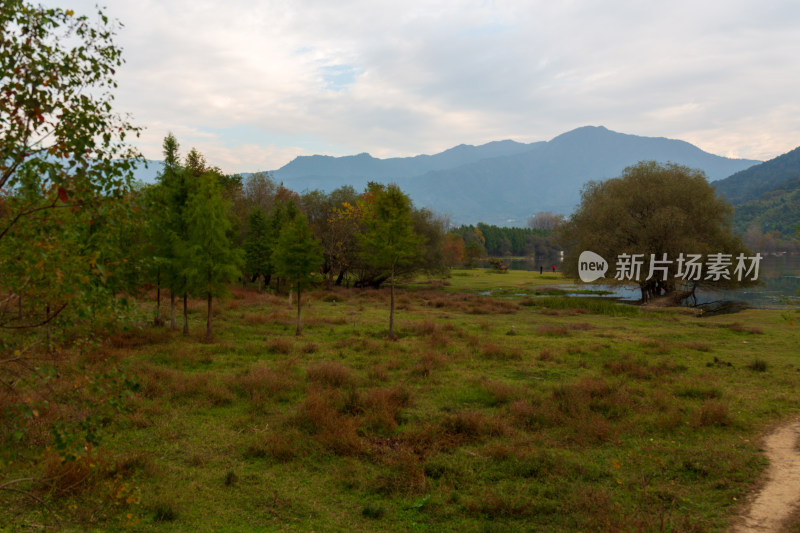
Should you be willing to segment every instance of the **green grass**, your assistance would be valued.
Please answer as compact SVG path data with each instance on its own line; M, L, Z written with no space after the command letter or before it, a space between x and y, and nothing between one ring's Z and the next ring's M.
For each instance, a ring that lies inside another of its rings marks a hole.
M157 531L494 531L724 531L766 465L758 449L759 435L774 422L796 415L800 378L797 330L773 311L747 311L731 316L699 318L676 311L653 312L594 298L534 295L538 273L458 271L445 287L416 286L397 295L398 342L387 341L388 291L340 290L308 294L302 338L294 337L293 312L282 298L237 289L215 316L216 344L202 344L203 303L191 306L192 337L146 328L116 335L83 358L97 369L118 364L142 383L122 416L106 422L105 435L86 483L61 495L33 486L65 529ZM1 492L0 523L21 527L54 522L50 512L28 497ZM32 427L13 449L26 458L5 466L10 478L40 475L43 465L38 458L49 443L47 434ZM500 298L474 294L490 288L510 291Z

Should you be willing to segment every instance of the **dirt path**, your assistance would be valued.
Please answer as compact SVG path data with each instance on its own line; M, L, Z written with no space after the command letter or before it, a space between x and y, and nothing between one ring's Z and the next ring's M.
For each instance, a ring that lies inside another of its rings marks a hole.
M745 513L739 517L731 531L737 533L778 532L783 523L800 504L800 452L797 447L800 430L800 418L778 427L766 437L764 446L766 455L770 463L765 485L753 498Z

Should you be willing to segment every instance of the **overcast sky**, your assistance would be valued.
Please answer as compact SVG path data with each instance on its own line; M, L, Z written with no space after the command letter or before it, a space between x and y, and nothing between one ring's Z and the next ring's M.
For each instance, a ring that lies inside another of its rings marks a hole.
M348 155L367 151L377 158L435 153L461 143L478 144L506 138L524 142L546 140L582 125L600 125L624 133L682 139L718 155L766 160L800 146L800 3L796 0L672 0L668 1L606 0L435 1L325 0L270 1L252 0L108 0L105 14L124 23L116 41L123 47L126 64L118 74L117 111L131 113L135 124L146 127L138 145L148 159L161 159L161 141L170 130L177 136L183 153L196 146L210 162L228 172L274 170L303 154ZM96 0L46 0L46 4L91 14Z

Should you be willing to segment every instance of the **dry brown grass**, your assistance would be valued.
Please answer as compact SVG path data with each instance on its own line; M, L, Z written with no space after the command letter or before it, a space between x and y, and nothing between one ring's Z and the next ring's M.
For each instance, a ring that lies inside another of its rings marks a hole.
M56 497L61 497L76 494L88 488L105 475L108 465L105 456L96 456L91 448L87 448L85 455L74 460L66 461L53 450L46 453L43 466L44 470L40 483L40 489Z
M504 436L511 432L509 425L505 419L498 417L491 417L480 411L474 410L463 410L444 417L440 423L440 428L444 434L454 437L458 440L463 441L469 441L478 440L487 436Z
M548 362L557 362L561 360L554 351L550 349L545 348L540 351L537 358L541 361Z
M569 331L567 327L558 325L542 325L536 328L536 333L540 335L554 337L563 337L569 335Z
M356 381L352 370L338 362L334 361L322 361L310 365L307 369L307 376L309 381L318 384L333 388L337 388L352 384Z
M490 379L483 379L480 385L490 394L493 399L493 405L499 405L506 404L522 396L523 391L519 386L510 384L502 381Z
M707 343L698 341L687 341L689 342L684 342L680 344L680 346L689 349L702 352L710 352L712 349L711 345Z
M286 400L298 386L297 381L290 368L284 368L280 370L271 369L262 362L258 362L251 366L247 373L236 377L229 378L229 384L239 390L253 402L260 403L268 399Z
M358 426L355 418L340 413L334 406L341 402L337 391L322 391L312 389L298 407L294 416L287 421L290 427L295 427L313 436L317 442L334 453L341 455L359 455L364 449L364 444L358 433Z
M514 314L519 310L519 306L514 303L487 297L474 297L468 304L465 311L468 314L474 315Z
M401 411L411 403L410 391L399 385L391 388L372 388L360 397L363 407L364 417L362 427L371 434L380 435L388 435L395 431L401 421Z
M518 360L522 358L522 350L517 346L509 347L492 343L486 343L481 348L481 356L486 359L498 361Z
M752 334L760 334L758 335L764 334L763 330L759 328L755 327L747 327L738 322L735 322L725 327L730 330L736 332Z
M733 421L730 415L727 404L715 399L707 399L702 405L693 424L697 427L720 426L727 426L731 425Z
M410 450L402 448L386 448L380 456L380 463L389 470L380 474L374 482L374 490L383 495L402 494L418 494L427 490L428 484L425 474L423 464L419 457Z
M304 354L309 355L315 353L319 350L319 346L316 343L310 342L308 343L307 343L302 346L300 351Z
M217 405L224 405L233 401L236 397L217 372L184 372L174 369L151 365L142 365L136 371L142 385L142 394L146 397L152 399L157 398L167 393L174 399L190 399L204 404Z
M535 515L540 513L541 509L537 510L530 498L520 493L511 494L498 492L493 490L487 490L482 494L466 502L465 507L468 514L475 516L486 517L490 519L513 518L520 518Z
M264 436L259 436L254 442L249 445L244 453L245 457L262 458L271 458L280 462L289 462L306 454L308 446L307 439L295 428L284 428L277 432L272 432Z
M115 333L107 338L104 344L116 349L127 348L138 348L140 347L161 344L169 341L170 337L169 331L163 328L145 327L147 328L136 329Z
M434 351L430 351L422 354L416 364L411 369L411 374L416 376L425 377L429 377L434 371L444 367L447 362L447 358L443 355Z
M287 355L292 353L294 347L293 342L287 339L283 338L272 338L266 341L266 349L268 353L274 354Z

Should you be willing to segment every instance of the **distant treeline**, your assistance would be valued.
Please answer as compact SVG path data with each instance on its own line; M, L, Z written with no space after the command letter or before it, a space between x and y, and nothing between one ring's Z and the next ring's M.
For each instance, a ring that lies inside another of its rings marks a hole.
M503 227L481 223L474 225L463 225L450 231L450 233L460 235L466 243L483 240L482 244L485 249L487 255L499 257L518 256L546 256L557 254L560 248L554 244L554 231L548 230L514 227Z

